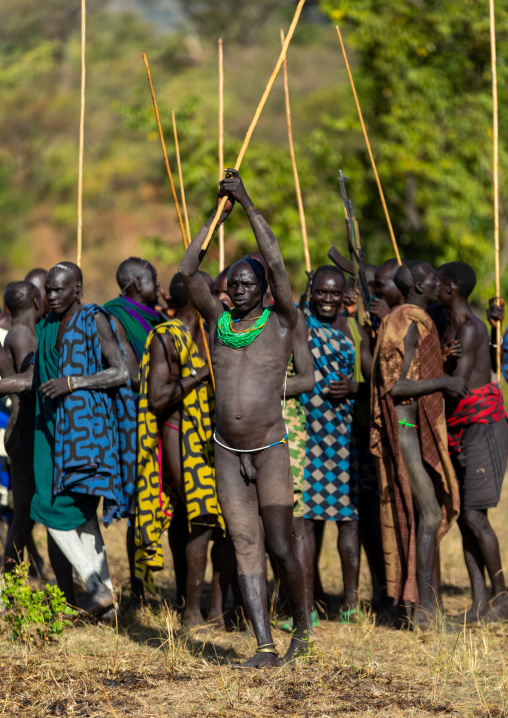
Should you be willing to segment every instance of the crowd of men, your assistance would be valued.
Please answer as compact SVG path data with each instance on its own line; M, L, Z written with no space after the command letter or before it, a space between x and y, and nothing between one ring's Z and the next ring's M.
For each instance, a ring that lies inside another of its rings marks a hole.
M325 522L335 522L344 587L342 621L355 621L361 544L365 550L372 579L372 609L382 615L426 627L441 606L439 542L457 519L473 595L466 622L508 620L508 600L498 541L487 514L499 501L508 455L508 428L501 390L491 379L496 359L496 325L504 319L500 301L489 307L492 338L467 301L477 282L473 268L458 260L434 269L422 259L365 266L370 296L362 327L355 318L362 298L338 266L318 266L297 308L277 240L247 192L237 171L229 169L218 196L228 198L219 220L223 223L239 203L252 227L258 249L211 279L200 267L206 253L201 249L216 211L192 240L170 285L168 298L158 285L156 269L147 261L130 257L117 268L120 296L102 305L82 304L83 280L79 267L67 261L8 285L3 296L9 318L0 355L0 395L12 397L12 409L4 435L12 482L13 510L4 550L4 571L23 560L25 548L40 573L43 564L31 536L35 521L47 527L49 559L59 586L70 603L106 620L114 610L115 597L97 513L102 498L102 524L125 518L132 602L142 603L146 591L156 593L154 575L163 568L162 536L168 533L184 627L202 623L201 598L210 541L213 575L208 622L222 627L231 594L234 609L250 620L259 647L244 666L256 668L278 664L268 611L266 556L270 558L288 609L291 638L284 662L306 651L323 592L318 565ZM80 577L84 591L76 598L73 571Z

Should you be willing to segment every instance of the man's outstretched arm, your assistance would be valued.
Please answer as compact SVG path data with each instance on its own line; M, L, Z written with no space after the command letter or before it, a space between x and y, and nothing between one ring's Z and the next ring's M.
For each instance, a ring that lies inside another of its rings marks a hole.
M210 289L204 277L199 274L199 267L206 253L201 249L215 214L215 210L203 227L199 231L192 240L180 262L179 269L185 287L193 304L209 325L224 311L222 303L211 294ZM227 219L235 202L228 201L218 223L217 228ZM223 197L219 195L219 200Z
M276 238L266 221L255 207L246 191L238 171L233 169L228 169L226 179L221 182L221 191L230 195L243 207L249 219L260 251L268 265L268 279L278 312L292 330L296 327L298 320L297 309L292 297L292 292L280 249Z
M419 380L408 379L407 376L410 366L415 356L419 336L416 324L413 322L410 327L404 340L404 350L405 354L402 372L400 377L389 393L395 399L413 398L439 391L443 391L455 398L461 398L466 395L468 390L467 383L462 377L452 377L443 373L442 377L437 377L433 379Z

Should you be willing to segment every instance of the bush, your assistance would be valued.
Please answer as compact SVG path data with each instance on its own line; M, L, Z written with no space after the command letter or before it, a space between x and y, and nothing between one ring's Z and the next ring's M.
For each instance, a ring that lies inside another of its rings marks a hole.
M11 572L0 575L0 611L1 619L10 629L12 638L28 643L44 643L56 639L62 634L64 627L71 625L71 621L66 617L76 615L76 611L68 606L64 594L58 587L47 584L44 590L32 590L28 584L28 564L22 563Z

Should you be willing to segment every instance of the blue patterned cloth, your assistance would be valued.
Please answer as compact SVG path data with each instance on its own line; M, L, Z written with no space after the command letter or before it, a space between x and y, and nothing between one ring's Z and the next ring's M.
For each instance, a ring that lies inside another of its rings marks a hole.
M57 403L55 422L54 478L53 493L57 494L63 491L104 498L104 524L108 525L114 518L122 518L128 515L135 490L136 452L136 413L134 397L130 385L109 391L85 390L77 389ZM73 316L64 335L59 359L59 376L85 376L97 373L103 370L100 340L94 316L102 311L109 319L109 315L98 305L88 304ZM119 341L114 324L109 320L113 333Z
M353 423L354 399L348 398L343 401L329 400L323 392L329 382L340 379L339 372L352 380L355 360L355 349L353 340L328 324L320 321L307 307L304 313L306 322L310 330L309 345L314 359L315 385L312 393L301 394L301 400L307 416L307 435L304 480L304 517L310 519L344 521L342 520L358 520L359 466L358 440Z
M10 397L3 397L0 401L0 494L0 519L10 520L12 516L12 494L11 479L7 460L7 456L4 445L4 434L12 408L12 403L7 410L6 403L8 399L10 404Z

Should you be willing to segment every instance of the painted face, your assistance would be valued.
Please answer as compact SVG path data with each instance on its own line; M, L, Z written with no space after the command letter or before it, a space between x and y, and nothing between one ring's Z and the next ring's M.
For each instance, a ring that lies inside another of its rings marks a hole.
M256 275L247 262L239 262L231 268L228 273L227 282L227 293L234 306L240 311L245 312L249 312L262 302L263 294Z
M403 296L393 281L397 269L396 265L395 267L380 267L375 274L375 292L376 296L385 301L390 308L391 308L399 304L403 301Z
M319 272L313 281L311 299L312 305L318 316L326 320L332 320L336 315L342 311L345 283L342 277L338 274L325 272Z
M150 264L137 276L138 284L137 289L143 304L150 306L156 304L159 287L159 283L157 279L157 273L154 267Z
M420 282L422 290L422 295L429 303L433 302L437 302L440 296L441 284L435 271L429 264L425 263L422 267L424 274L422 281Z
M57 314L64 314L72 307L81 288L81 282L75 283L69 273L64 270L58 270L47 274L45 282L45 291L50 309Z

